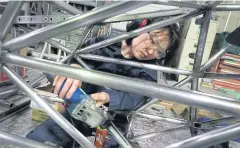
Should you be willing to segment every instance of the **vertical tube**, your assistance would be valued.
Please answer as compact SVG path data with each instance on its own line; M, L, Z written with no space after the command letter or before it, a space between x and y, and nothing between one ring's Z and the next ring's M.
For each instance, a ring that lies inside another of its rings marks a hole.
M208 10L210 11L205 12L204 17L201 24L201 28L198 42L198 46L196 51L194 63L193 68L193 77L194 77L191 84L191 90L196 91L198 90L198 75L200 71L201 64L204 51L206 41L209 27L212 11L213 10ZM193 107L190 106L189 109L189 119L191 123L195 122L196 121L196 117L197 109ZM197 130L193 127L190 128L191 134L193 136L197 134Z
M56 41L52 39L50 39L46 41L48 43L61 50L67 53L72 53L72 51L67 48Z
M19 12L22 6L23 2L24 1L9 1L6 8L5 9L1 17L0 22L0 40L3 41L9 32L15 19Z
M58 48L58 53L56 62L59 62L61 57L61 52L63 52L59 49Z
M221 49L214 55L205 63L201 66L200 71L201 72L203 72L207 69L215 62L223 55L227 52L226 51L233 45L228 44L227 46ZM180 87L184 85L193 79L193 77L191 76L189 76L185 78L177 83L172 86L174 87Z
M92 143L85 137L72 125L62 116L51 107L49 106L45 100L40 98L34 91L34 90L25 83L16 73L11 71L9 67L8 67L3 64L2 67L3 70L6 75L10 78L19 86L22 91L26 93L29 97L41 107L53 120L57 123L70 135L82 146L88 148L92 148L94 147Z
M48 44L49 43L45 42L41 53L40 58L42 59L45 53L46 49L48 49Z

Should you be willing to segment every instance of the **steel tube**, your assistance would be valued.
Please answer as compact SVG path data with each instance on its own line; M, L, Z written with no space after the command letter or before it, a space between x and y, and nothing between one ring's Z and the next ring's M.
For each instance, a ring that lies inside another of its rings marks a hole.
M220 56L223 56L226 52L232 45L228 44L227 46L221 49L214 55L205 63L201 66L200 71L203 72L211 66L219 59L222 57Z
M94 26L95 25L89 25L91 26L86 26L84 29L84 31L82 37L77 44L74 50L75 51L76 50L83 45L84 41L85 42L91 31Z
M65 63L73 58L73 55L70 55L60 60L60 63Z
M212 66L213 63L217 61L217 60L221 58L222 54L223 56L224 54L228 49L228 47L229 49L231 45L229 43L227 46L221 49L214 55L205 63L201 66L200 71L201 72L203 72L211 66ZM180 87L184 85L192 80L192 76L189 76L185 78L177 83L172 86L174 87ZM201 76L199 77L205 77L203 76L199 75Z
M89 70L91 70L91 69L82 59L77 56L75 56L75 58L81 66Z
M94 147L92 143L84 136L72 125L62 116L51 107L48 104L45 100L40 98L31 87L28 86L20 77L10 70L7 66L3 65L2 64L2 68L5 74L10 78L20 87L20 89L24 92L36 103L57 123L70 135L71 135L73 139L74 139L82 146L88 148L92 148Z
M202 59L206 42L208 31L210 23L211 15L212 15L212 11L210 10L206 12L205 12L201 26L199 37L198 44L195 56L193 68L193 75L194 77L191 84L191 90L196 91L198 91L198 84L199 78L198 80L198 75L200 71ZM196 120L197 108L190 106L189 109L189 119L191 123L195 122ZM197 131L198 132L195 128L191 127L190 129L192 137L193 136L197 135Z
M32 140L18 136L0 131L0 139L4 142L6 142L10 144L18 146L18 147L27 148L54 148L54 147L43 143Z
M233 125L218 129L212 131L198 136L193 137L171 145L170 145L165 148L198 148L211 146L217 144L222 143L235 138L239 138L240 130L240 123Z
M68 59L68 57L73 57L74 55L74 57L81 65L82 66L87 69L90 70L91 68L77 55L75 53L79 46L80 48L86 40L91 31L94 26L95 25L92 25L85 27L82 37L77 44L72 54L65 58Z
M204 5L202 5L191 3L185 2L171 1L165 2L167 1L159 1L155 2L156 4L167 5L173 6L184 7L198 9L203 9L208 8Z
M238 4L220 4L222 5L218 5L215 10L218 11L240 11L240 5Z
M210 22L212 12L211 11L207 11L204 15L203 22L202 21L199 37L198 44L195 56L193 68L193 76L196 77L192 79L191 88L191 90L196 91L198 91L198 82L199 80L197 76L199 74L202 60L203 55L206 41L208 30ZM189 109L189 119L191 123L195 122L196 120L197 108L190 106ZM190 127L191 135L193 136L197 135L197 131L198 132L194 127Z
M0 60L7 63L36 69L46 72L55 74L75 79L83 80L85 82L97 85L104 86L115 89L133 93L142 95L147 96L159 98L165 98L170 101L176 102L181 104L185 104L196 107L201 107L209 110L213 110L219 112L225 112L230 113L237 116L240 116L240 101L235 101L225 100L217 97L213 97L206 95L178 89L165 86L151 82L116 75L97 71L93 70L87 70L83 68L78 67L78 68L62 64L57 64L53 62L44 60L43 59L25 58L24 56L20 56L8 53L2 53Z
M178 69L167 67L162 66L158 65L148 64L132 61L120 59L106 57L102 56L87 54L79 54L80 57L84 59L92 60L96 61L107 62L117 64L124 65L128 65L130 66L142 68L154 70L163 72L177 74L184 75L188 75L192 74L192 72L179 69Z
M84 13L82 11L77 9L77 8L70 5L63 1L45 1L52 5L61 9L62 10L63 10L69 13L70 14L75 15Z
M149 119L156 121L160 121L172 123L177 124L184 124L188 121L181 119L177 119L164 117L152 115L138 112L133 115L135 115L139 117L141 117Z
M62 45L58 42L52 39L48 39L50 40L46 40L46 42L59 49L67 53L72 53L72 51L67 48L66 47Z
M114 124L115 123L110 122L110 126L107 128L108 130L114 138L118 143L120 146L120 147L125 148L132 148L131 144L128 142L128 141L118 129Z
M140 1L142 2L136 1L126 1L122 2L117 2L100 8L81 15L77 15L65 21L61 22L57 24L50 25L46 27L33 31L29 33L13 39L4 43L2 46L2 48L12 51L18 49L40 42L55 36L59 34L67 32L76 29L89 25L93 24L108 18L133 9L143 6L151 2L146 1Z
M96 5L96 1L94 0L90 0L92 1L71 1L71 2L83 5L91 6L95 7Z
M192 76L189 76L185 78L177 83L172 86L174 87L180 87L184 85L192 80Z
M107 19L101 22L104 23L111 23L116 22L129 21L134 20L147 18L151 18L164 17L178 15L182 14L186 12L184 9L175 9L171 10L159 11L144 13L130 14L125 14L117 16Z
M193 70L194 77L195 76L197 76L200 70L201 66L202 59L205 46L207 36L210 22L212 11L207 11L203 19L203 23L202 23L200 32L199 37L198 44L195 57L196 57L194 61ZM195 87L197 87L196 85Z
M215 73L205 73L201 76L200 77L204 78L219 79L235 79L240 80L240 75L238 74L229 74Z
M199 14L201 14L201 12L196 11L192 11L192 12L174 17L170 19L165 20L154 23L150 25L146 26L142 28L137 29L130 32L124 33L120 35L103 41L86 47L76 52L77 53L88 53L98 49L112 44L115 43L119 42L128 38L134 37L142 33L148 32L152 30L164 27L178 22L191 16L195 16Z
M71 53L70 54L73 52L58 42L53 39L49 39L48 41L47 39L44 45L43 51L46 50L47 46L45 48L46 42L59 49L67 53ZM20 29L21 28L26 31L29 32L31 32L35 30L29 27L20 25Z
M129 119L128 117L128 123L125 134L126 134L126 137L127 139L131 137L132 135L131 126L132 128L133 120L135 119L133 114L131 112L130 118L128 115Z
M156 102L160 100L156 98L155 98L151 100L136 110L136 112L139 112L150 106Z
M9 32L15 19L19 13L23 3L23 1L9 1L6 8L5 9L1 17L0 22L0 40L3 41Z

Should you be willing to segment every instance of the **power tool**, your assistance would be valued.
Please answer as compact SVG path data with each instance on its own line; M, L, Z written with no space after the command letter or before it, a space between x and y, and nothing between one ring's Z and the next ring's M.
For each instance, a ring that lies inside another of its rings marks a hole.
M107 122L107 115L106 111L102 108L96 107L96 101L94 100L88 95L80 88L78 88L74 93L70 99L68 99L64 98L65 103L67 106L67 110L73 118L84 122L90 126L92 128L94 128L105 123L106 120ZM61 91L64 86L66 80L65 80L61 87Z

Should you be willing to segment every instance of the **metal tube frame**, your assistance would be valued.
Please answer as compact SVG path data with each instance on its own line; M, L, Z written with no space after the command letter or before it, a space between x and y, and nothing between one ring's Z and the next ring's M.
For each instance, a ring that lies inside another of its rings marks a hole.
M33 68L44 71L77 79L81 79L89 83L100 85L124 91L135 93L152 97L164 98L168 100L196 107L200 107L217 111L230 113L237 117L231 117L202 123L203 126L212 125L234 120L238 120L240 115L240 102L220 97L197 92L198 78L203 77L209 77L229 79L232 78L238 79L240 77L235 74L222 74L204 73L204 71L223 55L230 46L230 45L220 51L201 67L202 56L206 40L206 33L208 29L211 13L213 9L220 11L233 11L240 10L238 5L215 5L219 3L215 3L208 5L202 5L180 2L158 2L158 3L183 7L188 7L196 9L181 15L173 17L139 29L84 48L75 52L69 52L67 48L59 46L59 44L51 43L61 50L69 53L71 55L59 62L66 61L74 57L78 59L79 57L85 58L90 55L82 55L82 53L87 53L120 41L160 27L164 27L168 25L173 24L187 18L193 17L205 12L204 18L205 22L202 26L197 52L197 55L194 64L193 72L183 71L176 69L170 69L166 67L155 68L154 70L161 70L165 72L179 74L188 75L188 77L174 86L178 87L192 80L192 91L186 91L145 81L110 74L91 70L73 67L40 59L28 58L8 53L3 50L12 51L40 42L45 41L54 36L77 28L90 25L89 30L86 30L86 34L84 38L79 44L80 46L84 41L89 31L94 23L102 22L104 20L114 20L114 16L129 10L148 4L149 2L119 2L106 6L98 8L82 15L74 16L65 21L39 29L1 44L1 56L0 61L4 72L27 94L37 103L64 129L80 144L84 147L93 147L93 145L78 131L58 113L57 113L28 86L22 79L9 69L5 64L10 64ZM237 137L240 133L240 124L238 124L211 131L211 132L203 134L169 146L170 147L198 147L209 146L216 143L226 141ZM131 124L133 116L138 116L154 120L158 120L185 125L181 125L176 129L189 127L193 129L195 122L195 113L192 114L192 119L189 123L180 119L174 119L150 115L142 113L143 110L159 100L155 98L132 113ZM9 2L6 9L0 21L1 40L3 41L8 31L11 27L14 19L17 15L18 10L20 6L20 2ZM0 132L0 138L6 141L19 146L31 147L31 140L25 140L21 142L17 138L12 138L12 136ZM111 122L110 131L117 131L114 134L118 141L123 141L129 148L129 144L123 136ZM114 59L104 57L101 61L136 66L140 63L129 63L126 61L119 62ZM143 137L152 137L157 135L161 132L157 132L135 137L130 137L133 141L137 139L147 139ZM60 8L73 14L80 13L75 10L68 10L72 8L62 3ZM7 13L12 16L7 19ZM16 9L8 10L16 6ZM150 13L146 15L155 15ZM121 20L121 17L115 17ZM94 55L94 58L100 58ZM170 132L175 129L169 129ZM127 86L124 81L128 82ZM79 56L75 54L81 53ZM168 13L165 15L172 15ZM81 59L77 61L82 62Z

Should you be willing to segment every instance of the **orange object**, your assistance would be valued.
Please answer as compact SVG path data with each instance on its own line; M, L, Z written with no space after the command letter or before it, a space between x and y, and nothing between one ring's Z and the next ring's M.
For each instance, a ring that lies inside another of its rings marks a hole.
M226 88L231 89L236 91L240 91L240 85L238 80L226 80L214 79L213 81L214 85L222 86Z
M96 148L104 148L106 141L107 136L108 134L107 129L101 129L101 127L97 127L96 132L95 140L94 144Z

